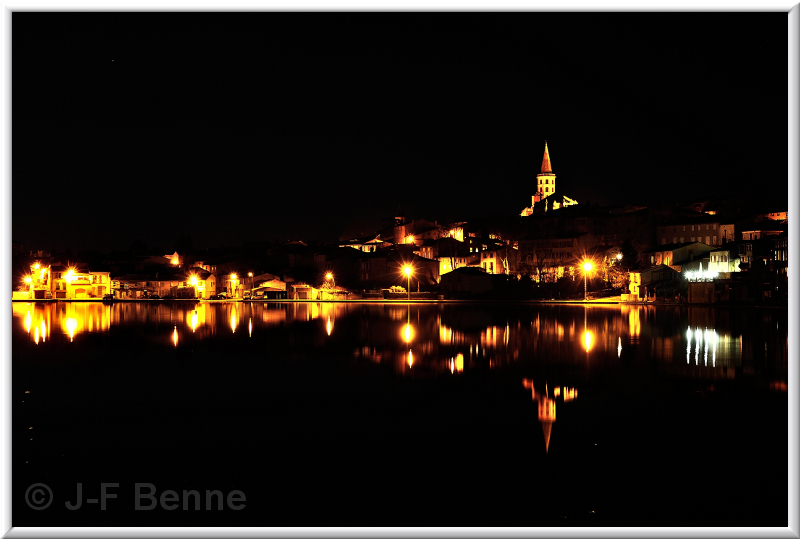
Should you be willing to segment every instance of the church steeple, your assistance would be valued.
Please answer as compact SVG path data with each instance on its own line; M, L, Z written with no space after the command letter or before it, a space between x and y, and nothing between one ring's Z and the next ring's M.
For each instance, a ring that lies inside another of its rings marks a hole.
M549 154L549 149L546 140L541 170L540 174L537 175L537 192L532 198L534 204L554 194L555 190L555 180L556 176L553 172Z
M545 148L544 153L541 170L541 174L552 174L552 170L550 161L549 152L546 139L545 141Z

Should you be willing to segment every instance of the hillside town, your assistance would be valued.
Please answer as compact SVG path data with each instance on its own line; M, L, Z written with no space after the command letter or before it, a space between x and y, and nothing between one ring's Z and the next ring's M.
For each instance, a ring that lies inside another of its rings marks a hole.
M232 300L421 299L500 299L581 300L611 298L622 301L667 301L697 303L755 302L787 302L787 200L768 205L733 196L673 205L662 204L601 206L577 201L558 189L547 142L530 204L515 215L443 223L425 218L409 218L403 206L368 234L357 237L342 236L336 244L297 239L283 242L246 242L236 248L194 249L191 238L180 236L171 253L150 252L140 240L124 252L53 252L13 243L14 300L104 300L167 299Z

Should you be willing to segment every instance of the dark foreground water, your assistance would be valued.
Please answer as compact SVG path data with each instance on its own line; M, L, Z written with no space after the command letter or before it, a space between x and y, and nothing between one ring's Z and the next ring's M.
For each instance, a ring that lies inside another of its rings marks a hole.
M787 526L787 310L657 307L443 304L438 305L289 303L194 305L162 303L92 304L13 304L12 342L13 380L13 526L307 526L553 526ZM101 507L101 483L118 483L105 489L116 496Z

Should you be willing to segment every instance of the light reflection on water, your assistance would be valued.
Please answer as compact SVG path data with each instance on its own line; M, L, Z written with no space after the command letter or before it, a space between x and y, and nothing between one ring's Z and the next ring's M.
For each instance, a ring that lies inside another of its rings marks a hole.
M228 303L222 304L120 303L109 305L98 303L12 303L15 330L24 330L34 345L48 346L63 340L79 345L86 335L114 333L116 327L141 327L143 331L160 333L172 348L208 339L240 338L239 326L246 316L247 335L254 343L264 339L284 339L303 330L302 346L318 348L333 344L349 346L354 359L393 364L399 373L419 372L459 374L481 365L494 368L522 361L542 361L588 365L631 358L654 359L670 369L687 368L713 369L741 366L743 358L772 358L785 366L788 344L785 322L786 311L718 310L703 307L675 308L632 306L484 306L460 304L419 305L397 304L299 303Z

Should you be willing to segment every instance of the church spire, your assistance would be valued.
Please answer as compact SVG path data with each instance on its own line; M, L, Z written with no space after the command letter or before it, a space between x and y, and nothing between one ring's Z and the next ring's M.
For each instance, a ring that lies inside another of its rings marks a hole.
M545 148L544 153L541 170L541 174L552 174L552 170L547 143L545 139Z

